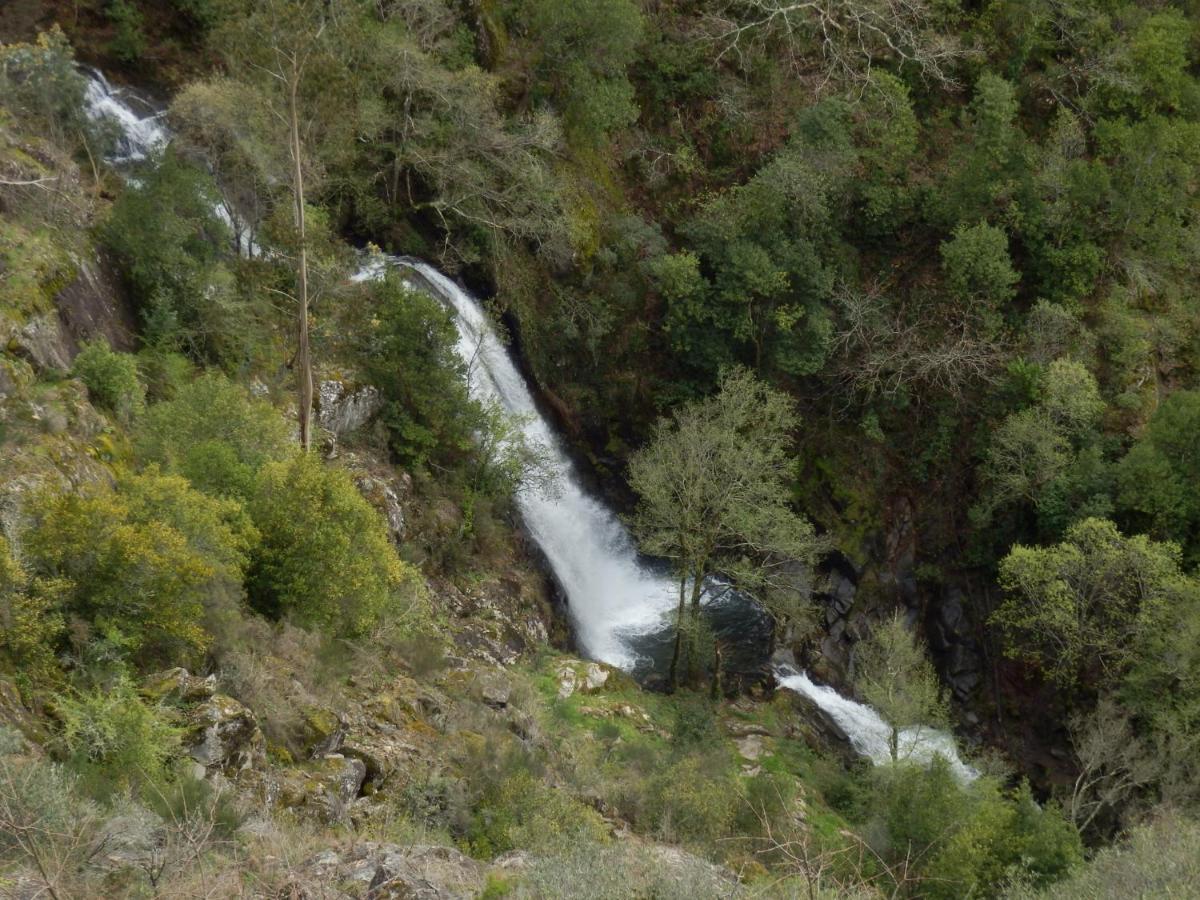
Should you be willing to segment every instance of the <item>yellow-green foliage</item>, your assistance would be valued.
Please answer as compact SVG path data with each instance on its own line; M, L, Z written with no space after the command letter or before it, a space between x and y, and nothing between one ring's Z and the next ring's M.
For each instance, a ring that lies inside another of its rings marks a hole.
M289 429L280 413L265 401L252 398L245 389L217 373L207 373L179 388L174 398L152 405L136 431L135 446L142 463L159 463L165 470L184 475L199 489L211 493L245 498L253 494L256 472L267 461L285 459L290 449Z
M62 588L62 582L31 579L13 557L7 541L0 534L0 659L4 668L19 675L27 685L52 679L57 668L52 648L62 632L64 625L62 616L56 607L57 593Z
M93 686L85 690L57 697L56 707L63 723L62 740L73 762L87 773L93 774L106 793L133 784L158 781L166 774L168 764L179 745L179 729L171 724L165 711L159 707L150 705L139 696L126 676L120 675L111 683Z
M83 381L93 402L111 411L122 423L129 423L145 406L145 388L139 377L136 359L132 355L114 351L103 337L85 344L74 361L73 373Z
M380 516L361 496L346 471L326 466L312 455L298 455L289 461L269 463L261 470L249 510L263 538L251 570L250 593L259 610L278 616L286 616L307 627L326 628L343 635L364 634L383 618L409 620L415 625L425 617L424 588L417 572L399 559Z
M238 602L241 574L253 536L238 503L210 498L192 489L183 478L155 473L124 477L115 488L100 484L70 493L45 492L32 503L33 524L24 536L24 550L32 571L41 577L61 579L64 583L59 610L73 624L73 632L98 633L135 657L142 666L192 661L211 641L204 627L205 614Z
M65 281L72 270L69 261L58 250L51 236L46 231L31 231L10 220L0 219L0 310L10 321L19 324L31 315L50 309L53 295Z

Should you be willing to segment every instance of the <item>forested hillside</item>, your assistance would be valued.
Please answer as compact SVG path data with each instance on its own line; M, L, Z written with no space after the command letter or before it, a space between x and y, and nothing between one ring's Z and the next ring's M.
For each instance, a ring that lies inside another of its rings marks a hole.
M7 0L0 8L0 897L1183 897L1198 889L1200 793L1200 3L1184 0ZM497 374L494 337L505 342L534 399ZM464 328L465 288L482 298L487 316ZM444 286L410 261L423 259L463 288Z

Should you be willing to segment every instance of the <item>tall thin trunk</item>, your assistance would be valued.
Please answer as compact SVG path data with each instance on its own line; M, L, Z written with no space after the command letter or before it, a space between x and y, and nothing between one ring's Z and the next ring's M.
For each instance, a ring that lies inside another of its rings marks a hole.
M298 299L299 311L298 346L296 359L299 384L299 427L301 448L306 452L311 448L311 417L314 391L310 353L308 313L309 299L307 258L305 201L302 165L298 91L300 78L300 71L293 65L292 78L290 83L289 108L293 166L294 221L299 241L298 272Z
M697 641L699 631L700 603L703 591L704 572L705 564L701 563L695 569L692 576L692 588L690 618L690 624L688 632L687 664L689 685L695 685L700 677Z
M685 594L686 579L681 577L679 585L679 603L673 652L668 675L671 691L674 692L678 687L678 671L684 627L686 592Z
M713 701L719 700L723 691L722 674L722 656L720 644L714 641L714 661L712 677L710 685L710 696Z

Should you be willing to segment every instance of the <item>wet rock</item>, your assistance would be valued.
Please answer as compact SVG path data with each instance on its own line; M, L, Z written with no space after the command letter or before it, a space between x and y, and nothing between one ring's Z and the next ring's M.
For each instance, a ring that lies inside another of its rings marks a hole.
M265 740L251 711L233 698L217 694L189 712L183 744L189 756L210 771L240 771L262 765L265 759Z
M832 625L837 621L844 618L854 604L857 588L853 581L844 573L838 569L834 569L828 576L828 586L827 603L825 612L827 625Z
M787 692L797 716L795 722L789 729L794 737L802 739L813 749L823 753L830 753L839 758L847 765L853 765L858 761L859 757L852 744L848 735L827 712L810 699L801 694Z

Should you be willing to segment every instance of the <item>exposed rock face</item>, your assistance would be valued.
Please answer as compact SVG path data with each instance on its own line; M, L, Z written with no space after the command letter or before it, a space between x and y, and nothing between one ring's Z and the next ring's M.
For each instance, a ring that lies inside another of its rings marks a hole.
M136 345L136 321L117 284L117 277L105 259L98 257L78 260L76 278L56 295L55 303L68 345L72 357L83 341L103 336L113 348L122 351L132 351Z
M215 695L190 711L184 744L191 758L210 771L236 772L263 765L265 761L265 740L253 714L248 708L232 698L224 695Z
M487 705L495 709L503 709L507 707L511 698L513 690L510 678L501 670L493 670L481 673L478 679L481 700Z
M537 595L538 586L529 581L512 578L501 578L461 590L447 583L439 583L433 586L440 600L458 620L454 637L459 651L463 656L499 667L511 666L524 654L548 642L548 631L545 618L547 608Z
M299 887L310 878L315 885L358 884L369 900L453 900L478 896L484 888L485 872L483 865L452 848L419 845L407 847L391 844L364 842L342 852L327 849L300 866Z
M388 526L389 534L393 542L398 545L405 537L406 519L400 492L407 496L411 491L411 478L405 473L399 491L396 485L385 479L367 473L356 478L356 485L365 498L383 514Z
M321 427L338 439L367 425L382 407L383 400L378 390L370 385L352 388L338 380L325 380L320 382L318 390L318 421Z
M931 648L940 657L943 677L958 700L967 700L981 683L983 671L982 655L974 636L974 630L967 616L964 592L956 586L947 587L929 618L926 629Z
M65 372L70 369L73 357L71 344L61 329L57 315L51 312L31 317L21 328L10 335L7 342L9 351L29 361L38 373Z
M601 690L609 679L612 670L600 663L590 662L585 664L564 662L556 669L556 676L559 682L558 697L564 700L576 692L591 693Z
M204 677L191 675L186 669L177 667L162 672L150 675L143 679L141 692L151 700L160 701L170 699L186 703L200 703L212 699L216 692L216 675Z

